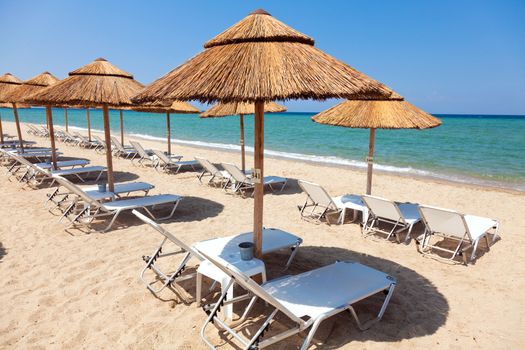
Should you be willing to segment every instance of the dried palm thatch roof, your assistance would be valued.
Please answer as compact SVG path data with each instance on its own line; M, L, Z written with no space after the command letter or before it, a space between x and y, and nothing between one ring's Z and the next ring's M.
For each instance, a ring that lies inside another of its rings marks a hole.
M75 105L87 107L98 107L102 105L107 105L111 107L115 107L132 104L130 97L139 92L144 86L133 79L132 75L114 66L114 65L102 58L99 58L94 61L84 66L69 73L69 77L61 81L56 84L26 98L27 102L35 104L47 104L59 106L67 106Z
M32 107L28 104L22 103L17 103L17 108L29 108ZM0 108L12 108L12 103L0 103Z
M244 115L255 114L255 107L254 103L240 103L235 102L231 103L221 103L217 104L201 114L200 118L220 117L236 115ZM287 108L274 102L267 102L264 106L264 113L273 113L286 112Z
M7 73L2 76L0 76L0 102L10 102L6 99L12 92L14 90L23 83L23 82L11 74Z
M140 105L131 106L126 108L127 109L143 112L158 113L170 113L187 114L198 113L201 111L192 105L186 102L180 101L176 101L166 106L161 104L151 103L147 103Z
M314 40L279 21L264 11L258 10L206 43L204 51L151 84L135 97L134 101L141 103L150 101L197 100L204 102L247 102L295 99L324 99L334 97L353 99L386 99L392 94L391 90L342 62L314 47Z
M318 123L355 128L407 129L421 129L432 128L440 125L441 121L437 118L421 110L403 99L397 100L355 101L345 101L330 108L312 117L313 121Z
M17 103L24 100L27 97L41 90L58 82L59 80L54 76L50 73L46 71L24 82L16 87L6 98L7 102Z

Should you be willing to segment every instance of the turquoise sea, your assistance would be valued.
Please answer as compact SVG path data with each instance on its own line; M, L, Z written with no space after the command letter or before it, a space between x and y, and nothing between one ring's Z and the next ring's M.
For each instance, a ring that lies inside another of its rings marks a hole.
M428 130L377 130L376 135L375 170L431 177L466 183L493 186L525 191L525 116L483 115L435 115L443 121L441 126ZM318 162L342 166L364 167L368 144L369 130L353 129L320 125L309 120L314 113L287 113L265 115L265 147L268 155ZM235 117L201 119L194 115L171 115L173 142L228 149L238 149L239 131L239 119ZM126 133L165 141L166 127L165 115L124 111L124 128ZM20 109L19 114L22 122L45 124L45 110L40 108ZM70 126L86 128L86 110L70 109L68 113ZM247 146L253 145L253 117L245 117ZM102 113L98 110L91 110L92 129L102 130ZM119 133L119 111L112 111L110 116L112 132ZM54 125L64 125L64 109L54 109ZM2 120L13 121L12 109L0 109Z

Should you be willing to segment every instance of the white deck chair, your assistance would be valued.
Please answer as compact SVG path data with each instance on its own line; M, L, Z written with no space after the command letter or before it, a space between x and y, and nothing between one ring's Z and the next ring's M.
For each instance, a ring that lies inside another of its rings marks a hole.
M143 209L153 218L157 220L165 220L173 217L176 209L183 197L176 195L166 194L162 194L130 199L124 199L107 202L96 200L65 179L59 176L55 176L57 182L77 196L82 205L79 209L75 203L72 203L68 209L66 209L60 219L60 221L65 218L69 221L68 227L81 225L90 226L94 219L105 217L110 217L110 223L101 232L106 232L111 228L118 217L122 212L137 209ZM172 205L172 209L168 215L163 217L157 218L148 208L154 209L157 206L166 205L168 204Z
M86 166L78 168L74 168L54 170L41 168L32 163L31 163L24 158L17 155L11 155L21 166L20 169L25 166L25 171L21 176L19 171L11 174L16 177L19 182L24 182L33 187L39 186L46 181L50 181L50 187L55 181L53 175L58 176L74 176L82 182L92 174L98 174L95 181L98 181L102 175L106 172L107 168L100 166Z
M485 237L488 250L492 244L494 244L498 236L499 230L499 222L493 219L470 215L465 215L455 211L429 206L419 206L419 211L425 226L425 231L420 243L421 244L420 251L424 254L431 254L434 249L452 254L449 260L454 260L457 256L461 256L465 265L473 261L476 257L477 248L480 240ZM449 249L431 242L433 237L452 240L457 242L457 246L453 249ZM467 259L467 251L472 247L472 252L469 259ZM493 239L489 241L488 233L493 234Z
M363 233L366 235L377 233L386 234L385 240L389 240L394 235L398 243L401 243L400 234L404 231L408 231L404 241L407 245L411 238L411 232L415 224L421 220L421 217L418 210L418 205L413 203L402 203L394 202L390 200L373 196L363 195L362 198L369 211L369 216L363 228ZM380 223L385 223L393 225L390 231L379 228Z
M63 135L62 142L69 144L75 145L76 147L81 140L76 136L64 130L63 132L62 130Z
M220 185L223 189L230 182L231 176L228 172L224 170L220 170L212 163L207 159L200 157L194 157L199 163L203 170L198 176L198 180L203 183L202 179L209 176L210 177L207 182L207 184L212 185Z
M77 132L75 132L75 136L80 140L78 144L78 146L86 148L95 148L100 146L99 141L97 140L91 140L90 142L89 138Z
M145 182L125 182L123 183L114 183L114 191L99 192L98 185L82 186L78 186L79 189L95 200L112 200L128 196L132 193L143 192L143 196L147 196L150 190L154 188L154 186ZM73 193L67 189L62 190L62 186L58 185L52 192L47 194L47 198L44 205L51 212L56 209L63 213L63 209L69 206L72 202L76 200ZM76 186L75 184L71 184L72 186ZM52 203L52 207L48 205Z
M322 321L347 310L351 313L360 329L365 330L382 319L396 285L395 279L382 272L358 263L347 261L339 262L297 275L280 278L260 285L242 273L223 256L214 256L203 250L197 249L200 254L207 260L232 278L230 285L234 282L250 293L245 297L226 300L227 293L223 292L218 301L214 305L204 306L209 315L201 329L201 338L212 349L216 348L205 335L208 324L213 323L221 331L227 333L240 343L244 349L261 349L283 340L304 331L309 331L301 347L302 350L306 350ZM249 340L241 331L237 331L226 324L219 316L218 312L223 306L251 298L240 320L244 321L258 297L274 309ZM353 304L384 291L386 296L376 317L364 323L360 321L353 307ZM274 318L279 311L294 323L294 327L273 335L266 334L271 326Z
M249 177L239 169L236 165L228 163L222 163L223 168L230 174L232 178L232 182L231 189L233 193L239 193L244 196L246 191L255 188L255 180ZM276 184L280 185L279 193L284 189L287 183L287 179L282 177L274 176L265 176L262 180L264 186L268 186L273 192Z
M61 161L57 161L57 168L61 170L63 169L70 168L84 167L90 163L90 161L89 160L81 159L72 159L74 160ZM34 163L34 165L40 168L47 170L52 168L52 163L48 162L45 162L41 163Z
M42 132L32 124L26 124L27 128L26 132L29 134L31 134L37 136Z
M153 152L148 150L148 151L144 149L140 143L135 141L130 141L130 143L136 151L138 155L138 156L132 159L133 162L136 158L137 159L137 163L142 166L146 166L145 162L148 161L150 166L155 167L157 163L157 158L153 153Z
M143 256L143 259L146 264L140 273L140 278L149 290L154 293L158 293L170 285L189 278L192 278L195 274L183 277L182 274L188 261L193 257L202 262L204 260L196 250L195 248L201 244L213 244L222 247L231 252L237 252L239 243L253 240L253 233L246 233L234 236L212 239L196 243L191 246L187 245L157 223L144 215L134 210L133 212L137 217L160 233L163 237L161 243L151 256ZM294 235L280 230L268 228L263 228L263 242L262 253L267 254L284 249L290 249L290 255L285 265L284 270L288 269L302 243L302 239ZM184 253L184 256L174 271L170 274L165 273L156 265L157 259L174 255ZM162 282L159 288L155 289L153 286L158 280L146 281L145 273L150 269L160 278ZM163 249L168 241L179 247L176 251L166 253ZM200 301L201 295L200 285L198 282L197 286L196 297L197 301Z
M132 159L136 157L138 153L136 149L134 148L135 147L122 145L119 140L115 137L111 137L111 140L113 145L115 149L113 151L115 156L121 157L127 159Z
M354 213L353 220L356 220L357 216L357 212L361 212L363 217L363 223L366 222L366 218L368 211L366 206L359 195L347 195L336 197L331 197L324 188L317 184L301 180L299 180L298 183L301 189L306 193L307 197L304 204L300 209L301 217L304 218L309 218L319 222L326 217L329 213L339 214L338 223L343 225L346 214L346 210L352 210ZM308 209L308 213L304 212Z
M156 162L155 167L158 171L160 169L167 172L175 170L173 172L178 173L181 169L186 168L191 168L192 170L196 170L196 168L199 164L199 162L195 160L187 161L181 161L182 156L169 156L158 150L152 150L153 154L156 158Z

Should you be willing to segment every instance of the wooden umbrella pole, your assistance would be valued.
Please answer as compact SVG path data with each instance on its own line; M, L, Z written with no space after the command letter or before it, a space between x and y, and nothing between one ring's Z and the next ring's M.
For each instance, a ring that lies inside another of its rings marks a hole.
M65 129L67 133L68 131L68 109L66 108L64 108L65 118Z
M241 158L242 170L244 173L245 169L245 144L244 125L244 115L242 114L240 114L240 140L241 154Z
M46 106L46 119L48 123L49 127L50 140L51 146L51 154L52 166L54 170L57 170L57 160L55 144L55 138L53 122L52 117L52 113L51 106Z
M123 112L124 111L120 110L120 128L121 144L124 145L124 131L123 116Z
M107 104L103 104L103 115L104 131L106 147L107 169L108 191L113 193L114 189L114 185L113 168L112 160L111 139L110 132L109 113L109 109Z
M12 103L13 111L15 119L17 131L18 138L21 151L23 154L24 150L23 141L21 129L20 125L18 112L17 108L16 103Z
M369 145L369 151L367 159L368 166L367 175L367 184L366 193L367 195L371 195L372 180L373 166L374 145L375 141L375 128L371 128L370 130Z
M90 116L90 112L89 108L86 108L86 114L88 130L88 138L91 143L92 140L91 135L91 131Z
M2 123L1 112L0 114L0 143L2 143L3 145L4 141L3 130Z
M168 155L171 155L171 127L170 116L170 112L167 112L166 115L166 119L167 137L168 151Z
M254 176L256 181L254 191L254 218L253 231L254 255L258 258L262 257L263 210L263 199L264 193L263 182L262 180L264 176L264 102L258 100L255 104L255 117L254 140Z

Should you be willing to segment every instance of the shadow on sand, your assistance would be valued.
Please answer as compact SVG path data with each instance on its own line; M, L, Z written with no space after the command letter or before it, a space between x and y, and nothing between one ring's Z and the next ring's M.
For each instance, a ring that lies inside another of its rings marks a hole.
M208 218L217 216L223 211L224 207L222 204L211 200L199 197L185 196L180 202L172 218L158 222L164 224L174 222L187 222L200 221ZM133 226L143 225L144 223L129 211L127 211L120 214L113 226L107 233L121 229ZM99 222L92 223L93 230L87 230L82 228L74 229L86 233L104 229L109 224L109 219ZM158 217L169 215L172 205L160 206L151 212ZM139 209L140 212L144 211Z
M0 243L0 262L1 262L4 256L7 255L7 251L1 242Z

